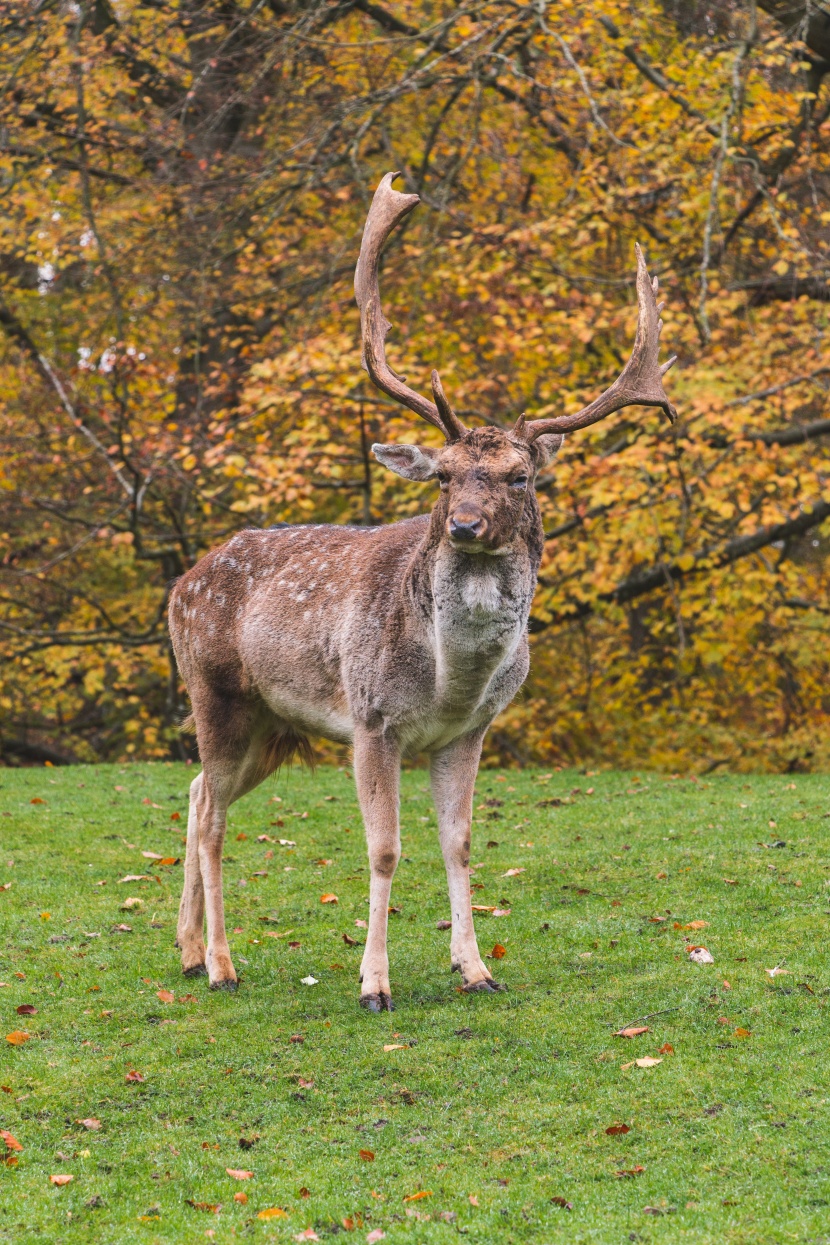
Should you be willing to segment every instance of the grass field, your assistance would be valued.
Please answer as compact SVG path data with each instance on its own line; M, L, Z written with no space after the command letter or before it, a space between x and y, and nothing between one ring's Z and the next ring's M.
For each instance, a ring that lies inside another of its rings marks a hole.
M29 1034L19 1045L2 1041L0 1124L22 1146L0 1170L0 1240L101 1243L317 1239L450 1242L460 1235L479 1242L830 1242L830 1086L827 1073L830 778L810 776L688 780L648 775L484 771L479 780L473 854L476 903L510 912L476 916L481 950L506 949L496 967L507 993L467 997L449 971L446 890L426 776L418 771L403 775L403 857L394 888L389 944L396 1013L377 1017L359 1010L357 976L363 931L369 885L361 823L347 772L290 773L263 786L232 809L226 846L225 892L232 951L243 982L234 997L181 977L173 941L182 868L141 855L182 855L191 767L136 766L0 771L0 886L0 1011L4 1034ZM690 940L710 950L715 964L693 964L685 949ZM614 1030L637 1023L649 1029L635 1038L614 1037ZM238 1181L226 1169L254 1173Z

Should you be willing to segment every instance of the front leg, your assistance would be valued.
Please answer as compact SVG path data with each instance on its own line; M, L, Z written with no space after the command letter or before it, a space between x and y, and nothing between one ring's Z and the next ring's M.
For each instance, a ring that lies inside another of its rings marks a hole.
M452 918L451 961L453 971L460 971L465 991L492 991L500 989L480 957L473 921L469 875L469 866L473 796L483 738L482 733L461 737L434 754L431 760L431 780L433 797L438 817L440 839L447 875Z
M396 742L358 727L354 740L354 766L357 791L365 825L371 874L369 927L361 967L361 1005L372 1011L392 1010L387 947L388 910L393 877L400 857L399 795L400 753Z

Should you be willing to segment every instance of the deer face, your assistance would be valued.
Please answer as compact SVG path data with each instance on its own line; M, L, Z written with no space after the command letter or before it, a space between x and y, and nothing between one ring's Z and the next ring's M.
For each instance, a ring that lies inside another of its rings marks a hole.
M507 551L518 532L537 468L554 455L562 441L561 435L544 438L532 447L515 440L498 428L481 428L468 432L459 440L440 448L405 445L373 445L373 452L378 461L404 478L415 480L437 479L441 491L438 505L443 522L445 538L454 548L472 553L496 554Z

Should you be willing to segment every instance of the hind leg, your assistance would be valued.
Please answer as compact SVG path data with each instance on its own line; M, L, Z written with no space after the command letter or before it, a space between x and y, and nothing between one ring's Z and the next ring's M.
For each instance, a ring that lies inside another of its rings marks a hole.
M199 857L199 839L197 805L203 776L199 774L191 783L184 876L184 882L179 911L176 944L181 950L182 969L185 976L197 976L206 974L205 960L206 954L203 936L205 906L203 885Z

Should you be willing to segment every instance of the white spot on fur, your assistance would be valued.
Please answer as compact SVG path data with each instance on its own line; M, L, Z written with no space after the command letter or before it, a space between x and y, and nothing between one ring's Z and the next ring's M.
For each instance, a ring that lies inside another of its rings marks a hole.
M501 595L499 582L496 577L487 575L476 575L467 577L463 580L461 594L465 605L471 610L479 609L488 613L495 613L501 607Z

